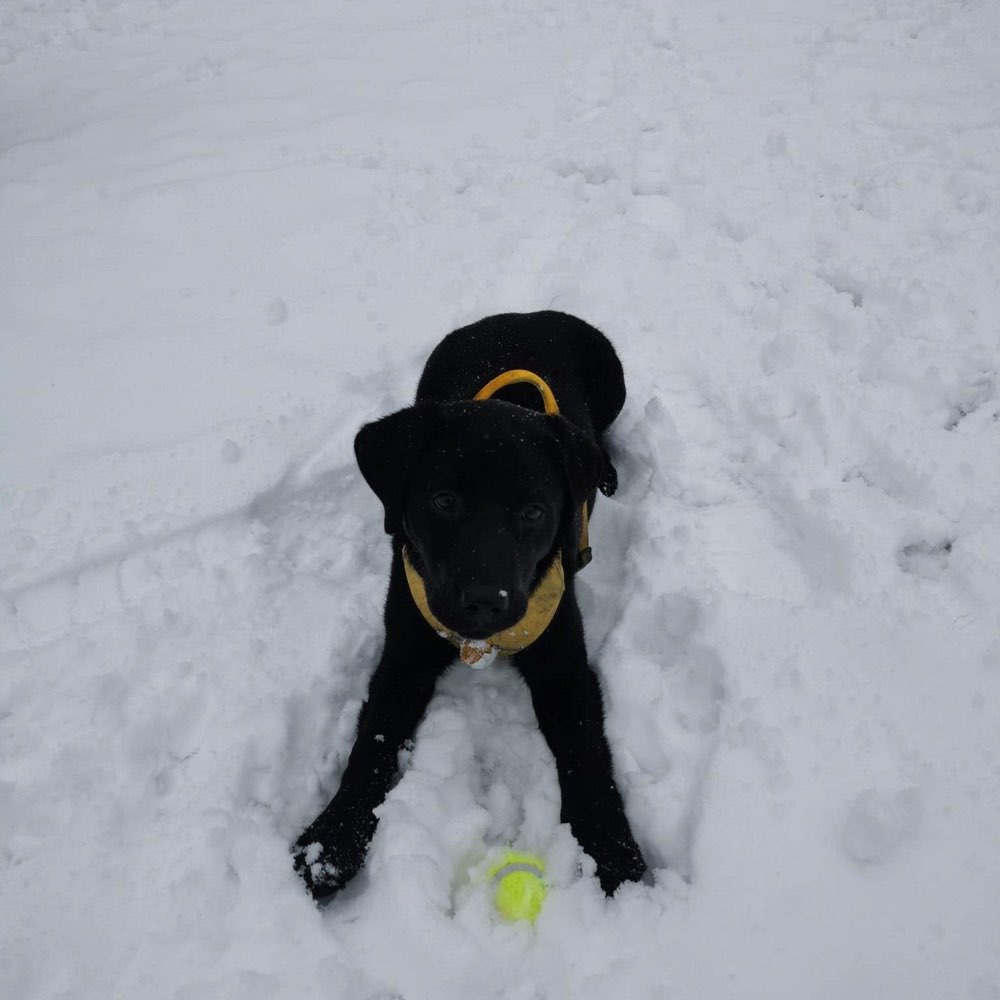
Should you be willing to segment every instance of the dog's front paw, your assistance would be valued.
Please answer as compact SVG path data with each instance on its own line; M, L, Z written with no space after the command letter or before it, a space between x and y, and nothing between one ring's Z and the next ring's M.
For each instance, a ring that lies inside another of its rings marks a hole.
M602 844L594 854L599 882L606 895L611 896L625 882L641 882L647 871L647 865L638 846L630 835L618 842Z
M296 871L305 883L310 893L317 903L328 902L346 883L343 868L334 854L326 850L322 842L315 840L304 844L300 841L293 847L293 863Z
M306 829L293 847L293 865L318 904L327 902L352 879L364 864L374 825L365 823L355 825L348 822L333 823L325 821L325 813Z

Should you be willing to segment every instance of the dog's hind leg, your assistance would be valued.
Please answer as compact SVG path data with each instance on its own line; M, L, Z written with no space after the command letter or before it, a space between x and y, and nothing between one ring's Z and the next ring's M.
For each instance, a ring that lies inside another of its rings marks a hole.
M579 612L572 594L567 593L552 624L537 642L517 655L517 666L530 691L539 726L555 758L562 798L561 819L569 824L582 849L594 859L602 888L609 896L625 881L640 881L646 870L645 861L632 833L614 777L611 754L604 731L603 703L598 678L588 663Z

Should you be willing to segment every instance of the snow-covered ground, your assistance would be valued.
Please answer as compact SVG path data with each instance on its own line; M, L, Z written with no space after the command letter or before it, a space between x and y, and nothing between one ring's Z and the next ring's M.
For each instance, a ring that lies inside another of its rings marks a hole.
M0 7L0 989L3 1000L430 999L1000 999L1000 6L993 0L501 0L255 0L9 0ZM456 668L437 695L383 816L365 873L324 913L316 909L293 873L287 847L335 789L378 645L387 550L379 506L355 470L350 444L360 423L409 402L425 355L444 332L492 312L551 307L579 314L609 334L625 363L631 398L613 434L623 489L594 515L595 561L580 580L591 647L605 685L609 730L627 806L657 877L606 902L559 815L556 776L524 692L501 664L477 674ZM553 886L536 927L498 923L483 872L506 842L545 855Z

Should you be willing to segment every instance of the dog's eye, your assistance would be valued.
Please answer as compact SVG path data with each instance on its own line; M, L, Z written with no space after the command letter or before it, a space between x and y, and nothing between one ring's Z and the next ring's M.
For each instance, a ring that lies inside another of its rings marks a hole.
M529 523L535 523L542 519L545 512L543 507L536 503L531 503L522 508L520 512L520 517L522 521Z
M458 504L458 499L455 493L446 490L436 492L431 498L431 504L438 512L445 513L453 513L457 510Z

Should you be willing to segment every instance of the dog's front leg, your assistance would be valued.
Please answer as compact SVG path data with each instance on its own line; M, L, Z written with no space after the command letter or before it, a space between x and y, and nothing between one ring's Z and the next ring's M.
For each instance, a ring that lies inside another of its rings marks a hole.
M647 868L632 833L613 774L612 760L604 729L603 703L598 679L588 663L579 612L574 597L567 592L553 622L540 638L517 656L517 666L530 691L539 727L555 758L562 798L561 819L569 824L582 849L594 859L602 888L609 896L625 881L640 881Z
M454 658L455 648L435 634L419 615L408 593L398 553L394 557L385 614L386 638L382 657L372 676L367 698L359 717L356 739L335 797L297 841L294 850L295 867L317 901L329 899L351 879L363 865L378 822L374 810L381 804L396 778L400 749L412 738L433 693L437 678Z

